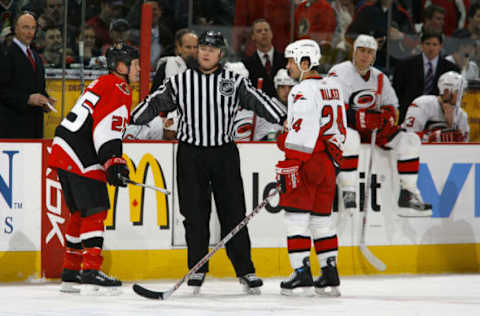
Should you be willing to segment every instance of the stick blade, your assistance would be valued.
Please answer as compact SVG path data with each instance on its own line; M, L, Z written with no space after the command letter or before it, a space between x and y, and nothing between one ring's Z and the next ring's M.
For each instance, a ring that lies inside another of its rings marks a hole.
M366 245L360 245L360 250L363 255L372 266L379 271L385 271L386 269L386 265L379 259L368 249Z
M151 299L164 300L164 292L150 290L144 287L143 287L138 284L134 284L133 287L134 292L139 295L143 297Z

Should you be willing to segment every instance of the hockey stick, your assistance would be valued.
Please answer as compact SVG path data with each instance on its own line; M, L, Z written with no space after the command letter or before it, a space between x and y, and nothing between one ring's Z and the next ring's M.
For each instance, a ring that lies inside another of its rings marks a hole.
M367 217L369 201L369 197L371 182L371 176L373 164L373 157L375 150L376 143L377 129L375 129L372 133L371 137L370 152L369 160L367 168L366 181L365 192L363 202L361 201L360 206L360 210L362 218L361 228L360 245L360 250L362 254L372 266L374 266L377 270L382 271L386 270L386 265L379 259L374 255L366 245L366 235ZM383 86L383 74L381 73L378 77L378 83L376 95L377 97L377 108L379 104L379 97L381 94Z
M208 253L180 280L170 289L166 291L158 291L150 290L138 284L133 284L133 289L135 293L146 298L153 299L165 300L169 298L185 281L189 279L191 275L197 272L210 258L245 226L262 208L266 206L269 201L269 199L278 193L280 189L275 188L274 192L272 192L256 207L236 226L221 240L217 243L213 249Z
M166 195L168 195L172 193L168 190L164 189L158 187L145 184L138 183L126 177L122 176L122 180L126 182L127 183L138 186L151 189L165 194Z
M363 202L361 200L360 206L360 210L362 218L361 226L360 249L362 255L366 258L368 262L378 270L383 272L386 268L386 265L379 259L374 255L366 245L366 232L367 216L369 199L369 195L371 183L371 177L373 162L373 157L375 149L376 144L376 138L377 130L375 129L372 133L371 139L369 163L367 168L365 192Z

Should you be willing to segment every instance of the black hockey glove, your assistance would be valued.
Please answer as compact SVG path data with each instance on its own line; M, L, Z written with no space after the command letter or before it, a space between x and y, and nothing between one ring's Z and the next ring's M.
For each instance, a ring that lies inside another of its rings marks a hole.
M126 181L122 177L129 178L129 170L124 159L120 157L113 157L105 162L104 167L106 174L107 182L114 186L126 187L127 185Z

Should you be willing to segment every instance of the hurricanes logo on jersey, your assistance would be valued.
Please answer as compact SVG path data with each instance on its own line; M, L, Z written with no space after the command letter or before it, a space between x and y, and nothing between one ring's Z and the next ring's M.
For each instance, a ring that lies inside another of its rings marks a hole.
M298 92L295 96L294 94L294 99L293 103L295 103L299 100L306 100L306 99L300 91L299 94Z
M364 90L360 90L355 92L351 95L349 100L349 104L354 110L359 109L363 109L371 107L375 105L376 101L376 96L375 92L371 90L366 89Z

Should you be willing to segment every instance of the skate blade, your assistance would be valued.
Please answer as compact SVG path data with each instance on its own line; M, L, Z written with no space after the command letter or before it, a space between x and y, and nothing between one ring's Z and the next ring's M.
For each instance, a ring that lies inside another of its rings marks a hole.
M320 296L327 297L337 297L341 296L341 294L337 286L330 286L332 287L319 288L315 288L315 293ZM330 290L327 290L328 289Z
M81 289L81 285L79 283L71 282L62 282L60 288L60 292L65 293L80 293Z
M245 285L243 285L243 290L245 294L252 295L260 295L261 293L260 287L254 287L252 288Z
M122 294L121 286L103 286L88 284L84 284L81 289L81 295L88 296L117 296Z
M432 217L433 213L432 210L418 210L410 208L399 208L397 215L400 217Z
M192 294L195 295L199 295L201 291L201 286L190 286L192 289Z
M309 297L314 295L313 290L312 292L312 287L303 287L299 288L295 288L299 290L294 292L294 289L287 289L281 288L281 295L290 296Z

